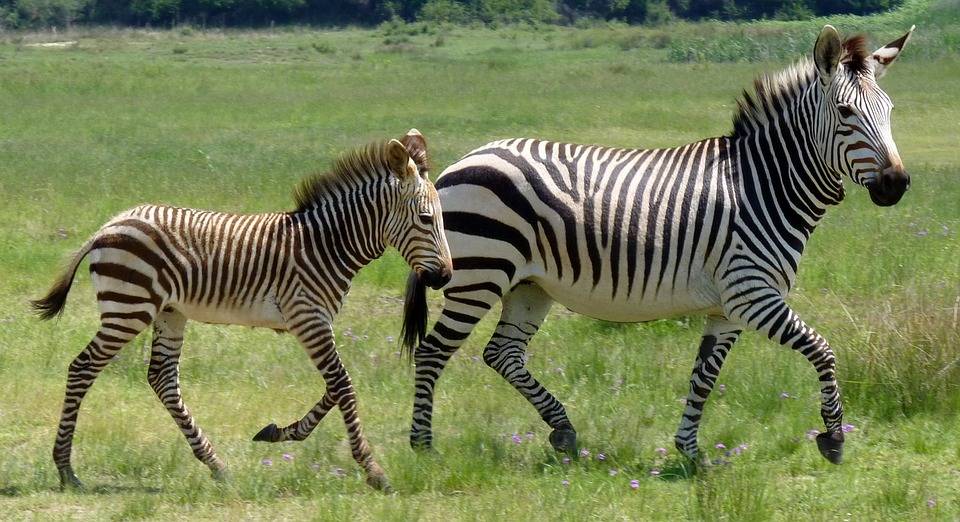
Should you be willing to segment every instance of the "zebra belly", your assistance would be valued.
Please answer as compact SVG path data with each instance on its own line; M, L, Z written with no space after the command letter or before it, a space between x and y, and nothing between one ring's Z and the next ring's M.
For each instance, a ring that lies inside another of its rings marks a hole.
M533 280L556 301L572 311L597 319L618 322L643 322L685 315L721 314L719 293L710 285L704 285L692 288L676 289L668 296L655 297L648 294L645 298L635 294L629 297L611 299L609 290L600 288L594 289L586 285L573 285L565 284L561 281L533 278Z
M184 314L188 319L211 324L227 324L257 327L264 327L279 330L286 330L285 321L276 304L271 300L266 299L261 301L240 305L229 306L221 304L217 306L193 303L175 303L170 305Z

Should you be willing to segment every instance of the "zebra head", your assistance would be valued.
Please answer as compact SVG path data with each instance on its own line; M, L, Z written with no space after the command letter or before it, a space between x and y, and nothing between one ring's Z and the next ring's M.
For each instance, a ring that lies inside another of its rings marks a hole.
M398 178L400 195L387 218L386 244L396 247L420 281L434 289L443 287L452 277L452 263L443 227L441 208L438 193L428 178L426 144L422 135L416 129L412 129L400 140L391 140L387 147L387 162L392 173Z
M890 116L893 105L888 95L878 86L877 81L896 58L910 37L915 27L899 38L871 53L864 50L864 37L858 36L842 41L834 26L826 25L822 30L815 45L814 62L820 85L824 94L819 112L823 140L825 161L834 172L848 175L857 184L867 188L874 203L880 206L889 206L897 203L909 187L910 178L903 165L891 132Z

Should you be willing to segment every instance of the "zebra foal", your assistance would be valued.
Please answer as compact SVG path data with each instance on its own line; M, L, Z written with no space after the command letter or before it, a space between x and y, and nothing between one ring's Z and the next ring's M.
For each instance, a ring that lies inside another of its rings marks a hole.
M334 406L341 409L354 458L365 471L369 485L385 490L390 487L362 432L353 385L335 349L332 325L356 272L393 245L425 284L438 288L449 280L451 265L437 193L426 175L426 142L415 128L401 139L368 146L340 156L329 173L305 178L295 190L296 209L292 212L240 215L146 204L123 212L101 227L77 253L45 297L32 303L43 320L61 314L76 270L84 257L88 257L100 315L100 329L69 366L64 404L53 452L62 488L82 487L69 462L80 403L99 373L128 341L152 324L154 333L147 380L188 440L195 456L219 478L227 469L181 399L178 364L186 321L266 327L295 335L327 383L323 397L302 420L280 429L270 424L254 438L272 442L305 438L304 425L317 422Z
M435 386L446 364L480 320L499 300L502 304L500 320L482 358L521 393L553 430L549 441L560 451L576 446L576 433L563 405L524 368L524 351L555 301L576 312L608 321L634 322L701 313L708 318L690 380L686 405L675 440L677 448L692 460L698 458L697 434L704 406L725 358L745 327L801 353L817 371L821 393L821 414L826 430L816 438L822 456L839 464L844 440L834 353L824 339L786 304L804 246L828 208L844 199L844 177L867 189L873 202L884 207L897 203L910 185L890 129L891 100L876 82L897 57L914 30L871 53L865 50L862 36L843 40L832 26L824 26L815 44L813 55L777 74L762 76L740 100L731 134L668 149L623 149L522 139L501 140L479 147L445 170L437 181L454 268L453 280L444 288L444 308L433 330L424 337L425 301L411 298L405 313L404 344L415 349L416 376L411 439L413 447L431 446ZM423 285L412 280L410 294L424 293Z

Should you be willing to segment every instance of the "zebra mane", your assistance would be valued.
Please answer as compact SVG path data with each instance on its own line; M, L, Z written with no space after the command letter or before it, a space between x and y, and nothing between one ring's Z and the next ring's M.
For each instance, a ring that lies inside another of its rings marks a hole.
M737 108L733 116L733 130L729 137L741 137L750 135L757 128L761 128L777 118L786 107L789 101L798 96L816 80L817 74L813 60L809 57L803 57L797 62L778 72L762 74L754 79L752 92L745 89L737 102ZM843 41L840 63L845 66L840 69L853 77L869 71L868 59L869 55L865 47L866 39L860 34Z
M294 189L293 196L296 206L295 212L300 212L316 206L336 192L366 184L386 177L390 171L388 164L387 145L388 141L371 143L367 145L342 154L335 160L329 172L312 174L302 179Z

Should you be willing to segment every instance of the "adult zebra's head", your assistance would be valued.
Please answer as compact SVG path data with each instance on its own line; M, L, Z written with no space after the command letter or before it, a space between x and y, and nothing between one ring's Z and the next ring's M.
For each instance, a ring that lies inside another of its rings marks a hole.
M443 287L450 279L452 274L452 263L443 227L441 207L437 191L428 178L428 168L426 142L417 129L412 129L400 140L391 140L387 146L387 159L390 170L399 180L400 195L387 218L385 240L387 244L397 248L419 281L435 289Z
M849 176L854 182L867 188L874 203L881 206L889 206L897 203L909 187L910 178L903 165L891 132L890 116L893 105L888 95L878 86L877 81L897 57L910 37L915 27L899 38L871 53L864 50L864 37L856 36L843 41L834 27L826 25L819 34L814 51L814 62L817 76L824 95L819 112L821 139L826 164L835 172Z

